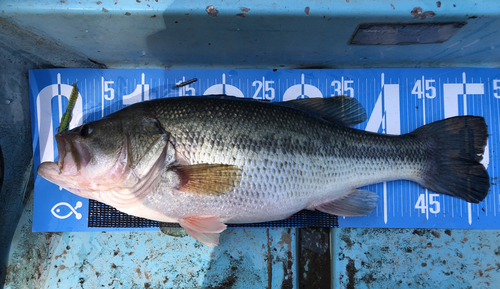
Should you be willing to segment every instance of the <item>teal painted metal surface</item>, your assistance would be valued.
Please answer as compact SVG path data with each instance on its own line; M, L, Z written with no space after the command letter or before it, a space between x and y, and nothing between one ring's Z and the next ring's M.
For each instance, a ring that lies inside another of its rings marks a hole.
M6 156L6 177L1 197L2 238L12 233L23 207L25 181L23 172L28 171L30 153L28 120L24 118L28 104L27 81L25 75L30 68L65 67L94 67L103 64L109 67L219 68L396 67L498 67L500 63L499 5L496 0L468 1L377 1L365 0L333 1L210 1L119 1L51 1L5 0L0 3L0 65L2 81L0 85L1 144ZM282 285L296 287L296 268L294 264L294 231L280 230L260 230L232 231L222 236L223 246L211 251L205 248L197 248L185 238L158 236L156 232L138 232L63 234L30 234L29 202L9 255L7 288L50 288L48 284L60 284L62 288L91 288L95 285L128 288L134 284L144 287L159 288L177 285L188 287L237 287L244 282L256 288L278 288ZM336 229L333 234L333 283L336 288L442 288L454 285L458 288L492 288L499 283L499 232L495 230L378 230ZM382 22L428 23L465 20L466 26L448 41L438 44L394 46L351 46L347 44L359 23ZM415 18L410 12L417 6L434 13L435 17ZM2 250L9 247L1 239ZM12 190L6 190L10 182Z
M56 66L98 67L80 54L67 48L53 40L38 36L29 31L22 29L13 23L8 21L0 16L0 144L3 150L5 174L0 194L0 288L3 283L11 240L24 207L25 193L33 185L29 183L32 170L31 136L30 127L28 93L28 70L45 67Z
M233 1L119 1L64 1L56 2L20 0L5 0L0 5L0 16L40 35L53 39L85 55L90 59L114 68L124 67L223 68L233 67L272 68L292 68L323 67L337 68L356 67L499 67L500 32L497 28L500 24L500 8L495 0L467 1L390 1L353 0L349 1L253 1L249 2ZM460 32L445 43L420 45L382 46L353 46L348 43L357 26L362 23L384 22L395 23L427 23L464 21L468 23ZM434 17L422 17L411 13L417 6Z
M429 230L407 229L355 229L335 228L332 233L333 237L334 288L498 288L500 281L500 230L447 230L441 229Z
M228 230L221 234L220 245L214 248L206 246L189 237L172 237L156 231L61 233L32 233L31 228L33 197L31 197L14 236L5 288L13 289L24 288L256 288L296 288L296 277L295 253L296 231L292 229L266 229Z

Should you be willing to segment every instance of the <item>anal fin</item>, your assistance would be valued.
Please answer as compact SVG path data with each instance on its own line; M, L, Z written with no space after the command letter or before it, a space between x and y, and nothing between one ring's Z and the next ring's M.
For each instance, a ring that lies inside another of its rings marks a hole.
M375 193L365 190L354 190L353 192L341 198L315 206L315 210L316 209L322 212L334 215L343 216L365 216L371 214L377 206L379 195Z
M179 222L180 226L183 227L186 232L194 238L204 244L212 247L218 245L219 241L219 236L221 232L225 230L227 226L217 217L204 217L194 216L180 219Z

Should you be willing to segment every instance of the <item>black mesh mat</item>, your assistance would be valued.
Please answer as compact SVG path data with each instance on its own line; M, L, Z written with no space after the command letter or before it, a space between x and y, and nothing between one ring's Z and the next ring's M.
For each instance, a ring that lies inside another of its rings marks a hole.
M89 200L89 219L88 226L96 228L148 228L159 227L159 222L132 216L119 211L112 207L94 200ZM317 211L303 210L284 220L260 223L240 224L228 224L228 228L294 228L317 227L338 227L338 217ZM179 227L178 223L162 223L166 227Z

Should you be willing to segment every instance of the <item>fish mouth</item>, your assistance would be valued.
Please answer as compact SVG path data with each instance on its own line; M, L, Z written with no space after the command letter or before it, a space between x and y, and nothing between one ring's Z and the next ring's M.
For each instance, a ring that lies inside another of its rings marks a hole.
M73 140L72 133L59 133L55 135L55 137L57 143L59 158L57 163L59 167L59 173L66 176L73 176L77 174L86 167L90 160L90 156L88 148L80 142Z
M88 148L83 144L77 141L72 140L71 133L57 133L55 137L57 144L59 158L57 162L45 162L39 165L37 169L37 174L46 179L62 187L71 191L71 188L78 188L81 180L79 181L82 171L86 167L90 160L90 156Z

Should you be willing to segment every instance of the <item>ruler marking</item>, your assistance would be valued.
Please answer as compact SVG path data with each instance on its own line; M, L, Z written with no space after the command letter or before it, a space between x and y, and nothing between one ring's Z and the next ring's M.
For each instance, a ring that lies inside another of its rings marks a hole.
M384 223L387 224L388 218L387 213L388 215L387 200L387 182L383 182L383 191L384 211ZM385 111L385 103L384 101L385 95L384 91L385 75L384 73L381 73L381 90L379 96L380 97L382 97L382 107ZM386 122L387 117L385 116L382 121L382 125L384 125L385 120ZM383 127L383 133L386 133L385 129ZM383 114L386 112L384 111L381 113Z
M493 210L495 218L497 214L496 203L496 199L497 198L493 197ZM493 116L492 112L491 105L489 105L489 109L490 113L489 112L490 118L490 123L497 124L499 123L497 122L493 122L492 116ZM492 163L491 169L493 177L494 175L495 177L495 165ZM497 109L497 112L493 115L498 115L498 114L500 111L500 109ZM497 101L497 107L498 107L500 102ZM490 78L488 78L488 85L490 82ZM488 93L489 91L490 93L489 85L488 86ZM489 93L487 94L490 95ZM490 99L491 101L491 98Z
M497 209L500 216L500 192L498 196L499 207L497 207L497 196L492 192L491 201L487 198L481 203L474 206L470 203L465 203L461 200L448 196L442 195L430 197L434 192L425 189L426 209L426 219L429 219L429 215L439 217L438 224L450 216L451 209L452 224L463 228L475 226L483 226L489 222L496 222L493 218L497 216ZM436 97L433 101L425 96L425 85L424 76L422 76L422 86L424 90L424 94L422 98L422 106L420 110L415 110L415 102L417 105L421 102L411 94L411 90L414 83L409 82L410 78L414 78L413 76L406 78L397 78L400 89L406 89L405 93L406 99L400 99L405 107L399 107L399 112L405 112L406 117L400 117L400 125L402 129L406 129L405 134L422 124L427 125L427 114L429 114L429 124L437 118L442 119L447 105L443 100L445 95L443 87L447 79L453 81L454 76L448 77L442 76L437 76L437 80L430 85L437 83L436 91ZM466 69L465 72L459 71L455 71L445 72L449 75L457 75L454 83L458 84L463 83L463 94L458 96L456 101L464 108L459 108L458 115L474 114L481 115L487 114L490 133L499 130L498 115L500 112L500 100L488 95L497 91L490 87L490 81L495 80L494 75L490 75L485 73L481 76L487 76L487 82L483 82L481 77L477 77L480 85L486 86L484 95L473 94L469 95L466 93L475 93L466 79L467 72L473 85L474 83L474 78L469 76L473 73ZM377 222L379 224L382 213L380 205L383 205L384 223L388 224L388 211L391 200L392 202L392 214L394 218L396 214L405 220L410 220L408 226L415 225L417 220L423 220L424 214L414 208L416 202L413 198L417 198L424 192L423 188L411 182L406 181L401 183L383 182L381 189L379 185L373 185L371 189L383 190L383 203L376 207L376 214L379 218ZM102 105L101 116L107 115L105 109L108 108L108 113L119 109L123 104L118 96L111 102L109 107L104 106L108 103L105 97L108 94L103 92L104 86L104 77L98 76L89 76L92 78L83 78L84 85L83 89L83 93L89 99L93 99L93 103L99 107L97 100L101 99ZM355 95L366 95L363 101L369 108L376 101L379 87L383 90L381 92L384 102L385 98L384 88L385 86L385 74L381 72L381 78L375 75L373 85L368 83L369 76L365 77L365 87L362 83L362 77L358 78L357 84L352 86L357 88ZM492 151L490 155L492 160L488 169L491 177L496 176L498 161L493 158L497 155ZM443 214L435 213L430 212L429 200L439 200ZM324 87L326 95L330 96L329 92L334 93L331 84L332 80L323 74L321 77L325 77ZM158 98L169 95L167 86L161 91L162 81L161 75L158 84ZM281 92L285 92L286 86L281 87L280 79L278 79L278 84L276 100L282 100ZM249 91L253 88L249 83L250 77L246 77L246 84L247 96L251 97L253 93ZM476 210L477 217L490 217L481 223L479 219L473 220L473 210ZM493 133L490 137L488 143L492 143L498 142L499 136ZM98 114L88 115L86 121L94 120L99 118ZM138 82L139 80L125 79L127 92L132 81ZM90 110L94 111L94 108L88 108L91 103L83 102L84 111ZM292 81L285 78L287 83L298 83L297 78ZM238 81L240 87L245 84L240 78ZM316 84L321 88L321 81L319 77ZM200 81L197 85L201 89L204 83ZM471 109L468 108L469 102L469 98L472 102ZM373 95L370 95L369 89L373 88ZM382 79L380 86L375 82ZM383 115L386 116L386 110L384 106ZM402 188L398 193L394 190L398 188ZM464 215L467 211L467 224ZM163 86L165 81L169 80L163 77ZM387 123L387 119L385 116L383 122ZM214 79L215 83L218 84L218 79ZM390 78L388 84L393 84ZM207 78L207 85L211 80ZM425 103L429 101L429 108ZM108 74L106 77L115 77ZM149 82L154 83L151 77ZM423 119L418 118L423 114ZM409 195L408 202L405 198ZM342 83L341 89L345 88ZM412 214L415 209L416 215ZM60 100L59 105L63 106ZM420 78L417 74L415 78ZM103 83L99 83L102 78ZM466 88L471 88L467 92ZM488 108L483 106L488 104ZM403 125L402 121L407 121ZM399 208L401 212L396 212ZM493 209L493 213L488 212ZM441 83L441 77L444 79ZM484 213L481 212L483 207ZM313 83L311 79L309 83ZM67 79L68 84L70 79ZM456 219L455 212L457 213Z
M85 78L84 81L84 95L89 95L87 87L87 78ZM83 94L82 96L82 123L86 122L85 121L83 118L84 116L83 114L84 108ZM95 103L95 99L93 99L94 104Z
M443 102L439 100L438 105L439 106L438 111L439 112L438 119L444 118L443 117L443 110L444 112L443 106ZM449 198L445 196L441 199L443 199L443 215L445 215L447 213L446 208L447 208L446 204L446 200L450 199ZM443 99L443 93L442 89L437 90L440 92L439 99ZM441 88L442 88L441 82L441 78L438 78L438 87Z
M479 106L480 114L483 115L482 100L483 99L482 96L479 100L479 102L482 104ZM476 204L475 207L477 214L478 220L480 213L479 204ZM476 99L474 99L475 101L473 101L473 106L472 110L475 114L476 111ZM486 216L487 214L487 200L486 198L484 203L486 208L485 210ZM479 77L479 83L482 84L482 79L483 78ZM483 83L483 87L484 89L484 85ZM483 92L485 92L484 90L483 88Z

